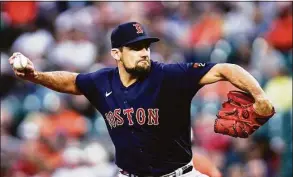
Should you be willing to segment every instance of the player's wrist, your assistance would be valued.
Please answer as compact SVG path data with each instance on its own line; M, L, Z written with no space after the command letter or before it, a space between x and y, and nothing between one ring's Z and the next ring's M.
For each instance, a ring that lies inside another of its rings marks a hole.
M32 76L28 78L28 80L35 83L39 83L41 72L37 71L33 71L33 72Z
M254 101L267 99L266 96L265 92L261 89L254 89L250 91L250 93L253 97L253 98L256 100Z

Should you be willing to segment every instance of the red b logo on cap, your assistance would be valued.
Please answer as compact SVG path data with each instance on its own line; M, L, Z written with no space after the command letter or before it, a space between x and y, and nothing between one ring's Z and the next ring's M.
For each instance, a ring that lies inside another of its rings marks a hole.
M133 24L133 25L136 29L137 30L137 34L143 33L143 30L140 24Z

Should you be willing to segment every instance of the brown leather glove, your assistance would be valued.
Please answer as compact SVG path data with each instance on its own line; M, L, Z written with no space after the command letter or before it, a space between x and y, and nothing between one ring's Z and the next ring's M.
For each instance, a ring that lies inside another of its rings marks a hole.
M270 115L264 116L257 114L253 107L253 103L255 102L254 98L249 94L245 92L239 91L230 91L227 96L228 96L228 101L224 102L221 109L219 111L214 126L214 132L235 137L246 138L254 132L261 126L267 122L275 113L274 109Z

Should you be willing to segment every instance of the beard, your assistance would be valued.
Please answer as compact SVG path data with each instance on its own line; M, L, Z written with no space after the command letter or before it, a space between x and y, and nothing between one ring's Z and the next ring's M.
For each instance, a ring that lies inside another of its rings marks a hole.
M132 67L128 67L124 64L123 64L126 71L130 74L135 77L139 77L139 78L147 76L147 75L150 71L151 67L150 65L146 66L140 66L137 62L136 66L131 68Z

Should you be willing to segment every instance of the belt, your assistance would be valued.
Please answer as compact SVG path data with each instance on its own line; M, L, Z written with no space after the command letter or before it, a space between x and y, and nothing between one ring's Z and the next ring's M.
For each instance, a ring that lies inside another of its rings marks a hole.
M188 164L168 174L161 176L162 177L177 177L181 175L185 174L191 171L192 171L193 167L192 163L188 163ZM120 173L127 176L132 177L155 177L153 176L141 176L129 173L127 171L121 170L120 169Z

